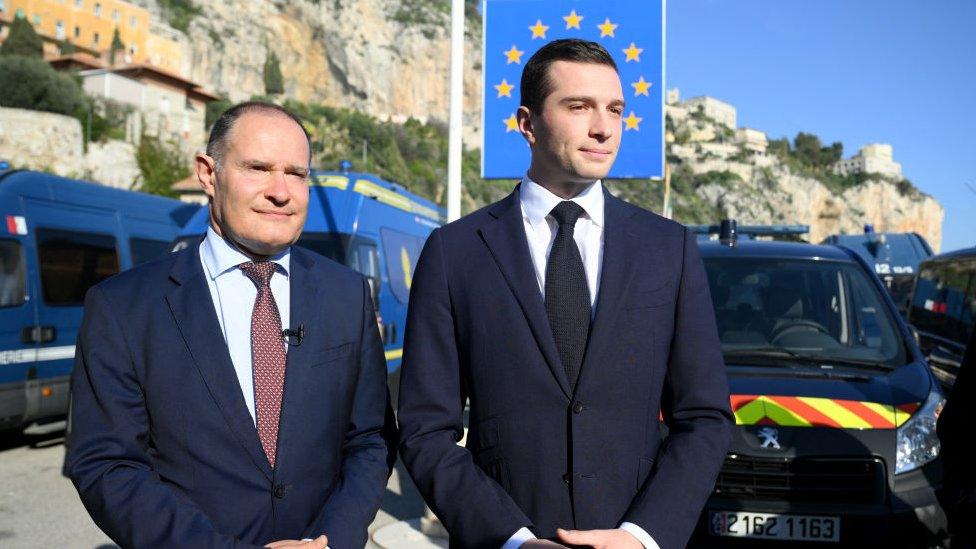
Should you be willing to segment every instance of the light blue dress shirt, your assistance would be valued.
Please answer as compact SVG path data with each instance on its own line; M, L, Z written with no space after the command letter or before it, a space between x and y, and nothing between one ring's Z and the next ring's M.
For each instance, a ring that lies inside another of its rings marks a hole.
M199 251L216 314L252 421L256 421L251 348L251 321L254 303L257 295L257 288L252 280L246 276L238 266L252 260L231 243L220 236L211 227L200 246ZM271 290L281 317L282 329L288 329L290 316L290 288L289 283L290 247L279 254L268 258L277 265L270 281Z

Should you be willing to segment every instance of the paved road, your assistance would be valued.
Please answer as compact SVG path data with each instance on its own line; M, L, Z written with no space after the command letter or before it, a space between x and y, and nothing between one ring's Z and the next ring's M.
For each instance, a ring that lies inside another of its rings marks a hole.
M81 503L70 481L63 477L60 470L64 455L63 430L43 435L0 434L0 547L11 549L46 547L63 547L85 549L106 549L116 547L93 523ZM424 503L399 462L389 483L382 507L370 529L371 532L398 521L419 517L424 514ZM379 547L371 543L370 549Z

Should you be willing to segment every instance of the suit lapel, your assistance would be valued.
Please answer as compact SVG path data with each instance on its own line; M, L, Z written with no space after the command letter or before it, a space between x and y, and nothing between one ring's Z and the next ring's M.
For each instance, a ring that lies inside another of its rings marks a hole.
M331 331L324 318L320 318L316 313L322 309L323 305L336 302L323 294L317 287L328 282L319 279L319 285L314 284L315 280L310 271L313 260L296 247L292 247L289 271L290 301L290 329L297 330L304 326L305 336L301 345L291 345L287 350L285 381L279 427L276 467L288 466L291 450L304 451L304 447L293 439L301 434L295 432L295 421L291 420L291 416L300 412L306 404L302 400L308 393L305 389L308 385L308 377L312 365L316 359L312 340L320 340L326 337Z
M519 199L518 186L506 199L493 205L488 212L496 219L478 230L481 235L503 275L521 307L536 341L554 377L567 398L571 397L570 387L559 358L547 316L544 301L539 289L527 242Z
M258 434L246 405L238 379L219 325L199 255L199 247L195 246L180 254L169 276L176 284L166 297L172 314L197 367L229 426L251 459L267 478L271 480L271 468L260 442Z
M612 195L604 189L605 203L603 255L595 318L591 328L586 350L577 385L577 391L599 367L599 362L614 342L613 329L617 314L621 306L620 302L632 280L636 263L630 255L638 246L629 230L630 218L635 212L629 210L626 204Z

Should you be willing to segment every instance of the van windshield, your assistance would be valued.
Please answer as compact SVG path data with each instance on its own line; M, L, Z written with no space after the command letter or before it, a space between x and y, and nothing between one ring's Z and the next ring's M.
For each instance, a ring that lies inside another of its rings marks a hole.
M852 262L740 258L705 259L705 263L722 347L727 363L751 363L756 357L777 357L808 364L830 364L896 367L905 363L906 351L895 320L882 296L865 272Z

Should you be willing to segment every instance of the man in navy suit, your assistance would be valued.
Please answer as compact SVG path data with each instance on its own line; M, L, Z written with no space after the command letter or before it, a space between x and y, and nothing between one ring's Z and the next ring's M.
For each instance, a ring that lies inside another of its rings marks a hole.
M518 187L505 199L435 231L427 241L413 279L400 390L399 413L401 455L418 488L450 534L452 547L520 547L567 545L621 548L676 548L685 546L723 461L731 436L727 382L706 278L694 236L681 226L613 197L602 185L620 146L625 100L614 60L598 43L563 39L544 46L527 62L522 77L518 127L531 148L531 165ZM463 434L462 415L465 401L471 402L466 448L455 445ZM671 431L662 439L659 416Z
M72 431L66 468L95 524L122 547L305 547L362 548L383 494L394 456L392 413L388 401L384 357L368 285L363 277L325 258L292 245L300 236L307 213L310 142L299 120L283 108L265 103L245 103L228 109L214 125L206 153L196 156L196 174L210 200L210 226L203 243L118 275L92 288L87 295L72 381Z

